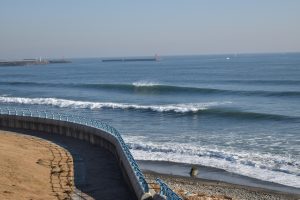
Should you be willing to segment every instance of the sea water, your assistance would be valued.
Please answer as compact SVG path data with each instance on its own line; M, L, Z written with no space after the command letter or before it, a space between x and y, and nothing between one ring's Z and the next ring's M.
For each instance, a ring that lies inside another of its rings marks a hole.
M184 56L162 57L160 61L154 62L101 62L101 58L85 59L72 59L72 63L15 67L0 67L0 107L15 107L74 114L101 120L110 124L120 131L134 156L138 160L145 160L168 161L195 164L219 168L231 172L263 180L300 188L300 54L255 54Z

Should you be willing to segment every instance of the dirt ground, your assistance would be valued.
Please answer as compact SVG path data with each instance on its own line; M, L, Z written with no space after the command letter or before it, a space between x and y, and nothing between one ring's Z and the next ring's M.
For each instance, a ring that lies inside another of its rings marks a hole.
M12 132L0 130L0 199L13 200L17 199L20 200L45 200L70 199L72 191L74 190L73 162L71 154L63 148L46 140L31 136L19 134Z

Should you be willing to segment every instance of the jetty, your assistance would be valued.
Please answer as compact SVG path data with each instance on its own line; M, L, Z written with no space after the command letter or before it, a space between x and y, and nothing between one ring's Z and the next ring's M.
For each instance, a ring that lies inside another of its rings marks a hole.
M14 60L0 60L0 67L3 67L8 66L6 67L13 66L20 66L37 65L45 65L49 64L66 63L71 63L71 61L70 60L60 59L52 59L54 60L48 59L43 59L39 58L41 59L32 59Z
M53 59L55 60L51 60L47 61L50 63L48 64L52 64L65 63L71 63L71 61L70 60L60 59Z
M116 58L102 59L102 62L143 62L147 61L145 62L152 61L159 61L159 59L157 55L153 56L155 57L145 57L131 58L133 57L129 58L131 57L125 58Z
M21 60L7 61L0 61L0 66L17 66L34 65L42 65L49 64L49 61L40 59L23 59L25 60Z

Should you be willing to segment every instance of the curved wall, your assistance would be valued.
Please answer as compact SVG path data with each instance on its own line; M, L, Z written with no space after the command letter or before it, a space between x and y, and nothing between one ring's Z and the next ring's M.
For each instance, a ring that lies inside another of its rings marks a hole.
M120 167L122 171L124 177L128 184L132 189L136 195L137 199L144 199L150 196L145 192L138 179L133 168L128 159L120 143L116 137L109 133L99 129L85 125L80 124L72 122L37 117L25 116L18 116L14 115L0 114L0 127L7 128L19 129L23 129L35 131L42 133L59 134L75 138L86 141L90 143L104 148L108 150L113 153L118 161Z

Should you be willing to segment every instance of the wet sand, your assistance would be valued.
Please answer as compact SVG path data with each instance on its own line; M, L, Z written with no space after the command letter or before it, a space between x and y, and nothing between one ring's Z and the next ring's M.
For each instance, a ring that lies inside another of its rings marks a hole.
M22 135L9 131L0 131L0 199L11 200L23 200L33 199L31 200L46 199L70 199L72 191L74 190L73 162L71 154L63 148L53 143L36 137L26 135Z

